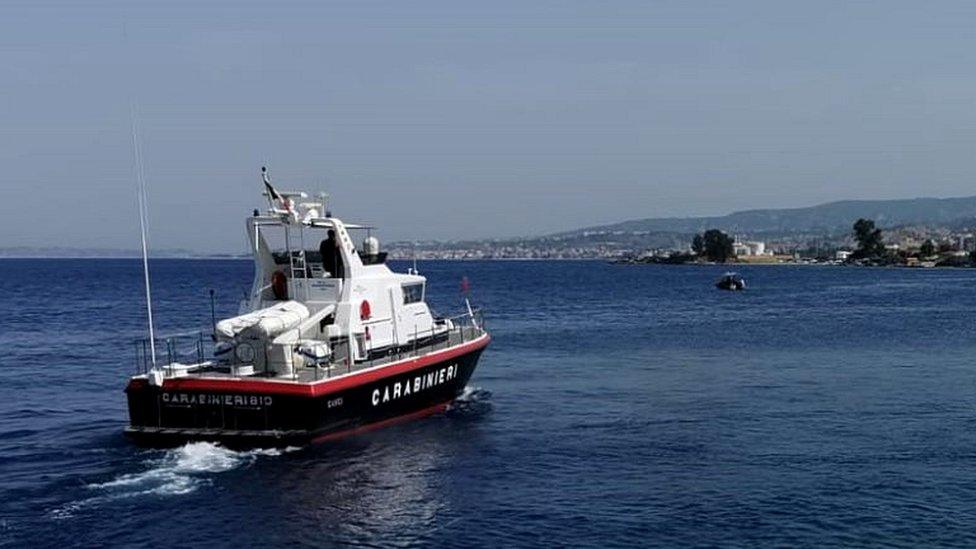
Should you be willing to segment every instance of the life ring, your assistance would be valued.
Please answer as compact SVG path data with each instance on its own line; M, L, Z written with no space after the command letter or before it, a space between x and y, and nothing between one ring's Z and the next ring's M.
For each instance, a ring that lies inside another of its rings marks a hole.
M274 296L278 300L287 300L288 298L287 278L284 272L279 269L272 274L271 281L271 285Z
M360 317L362 321L370 319L371 315L371 307L368 301L364 300L361 304L360 309Z

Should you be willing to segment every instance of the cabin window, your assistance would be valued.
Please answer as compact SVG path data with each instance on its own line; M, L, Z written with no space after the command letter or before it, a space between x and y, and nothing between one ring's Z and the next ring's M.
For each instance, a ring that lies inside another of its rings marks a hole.
M403 303L406 305L423 301L423 283L417 283L413 284L402 285L403 297Z

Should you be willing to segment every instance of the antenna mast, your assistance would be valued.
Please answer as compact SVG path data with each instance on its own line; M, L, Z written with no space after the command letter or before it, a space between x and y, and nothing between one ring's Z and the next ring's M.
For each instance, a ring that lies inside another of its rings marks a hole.
M132 111L132 134L137 175L139 209L143 265L146 299L148 326L152 368L156 368L156 358L155 339L152 306L150 278L148 260L147 228L148 222L148 214L147 197L142 155L138 137L138 129L134 105Z

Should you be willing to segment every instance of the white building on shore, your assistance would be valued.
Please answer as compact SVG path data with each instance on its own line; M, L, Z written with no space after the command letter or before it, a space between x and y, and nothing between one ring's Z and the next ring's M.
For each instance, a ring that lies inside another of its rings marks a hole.
M767 253L765 242L757 241L751 241L741 242L737 240L733 245L735 256L761 256L772 255L771 253Z

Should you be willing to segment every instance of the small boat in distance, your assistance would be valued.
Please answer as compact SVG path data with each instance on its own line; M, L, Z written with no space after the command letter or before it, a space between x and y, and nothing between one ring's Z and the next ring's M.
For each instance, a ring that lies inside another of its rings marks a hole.
M326 209L326 194L313 199L303 192L278 192L265 177L267 212L256 210L246 220L246 229L254 259L254 277L251 291L240 303L238 316L213 322L213 332L153 338L150 308L150 339L137 341L137 371L126 387L130 424L124 432L138 444L152 446L171 446L193 441L216 441L231 447L285 446L319 442L442 411L462 393L490 339L480 312L463 299L464 313L453 318L434 315L426 302L427 280L412 267L406 274L391 271L369 226L344 223ZM366 232L358 249L349 233L353 230Z
M724 275L715 285L718 289L730 291L740 291L745 289L746 285L745 281L738 273L730 272Z

